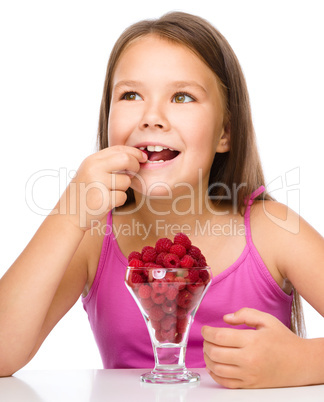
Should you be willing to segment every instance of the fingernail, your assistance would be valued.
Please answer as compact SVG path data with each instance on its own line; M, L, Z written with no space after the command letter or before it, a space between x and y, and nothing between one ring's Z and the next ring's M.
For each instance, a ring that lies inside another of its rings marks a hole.
M144 161L147 161L148 157L147 152L146 154L143 150L142 152L142 156Z
M234 313L229 313L231 314L227 314L222 317L225 319L233 319L234 317Z

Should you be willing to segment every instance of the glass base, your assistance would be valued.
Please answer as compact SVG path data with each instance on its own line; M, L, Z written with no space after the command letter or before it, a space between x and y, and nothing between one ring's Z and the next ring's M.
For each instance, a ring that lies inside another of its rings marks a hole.
M180 370L176 371L170 370L155 370L155 369L150 372L144 374L140 377L142 381L146 383L165 384L187 383L191 383L196 382L200 380L200 374L196 373L186 370Z

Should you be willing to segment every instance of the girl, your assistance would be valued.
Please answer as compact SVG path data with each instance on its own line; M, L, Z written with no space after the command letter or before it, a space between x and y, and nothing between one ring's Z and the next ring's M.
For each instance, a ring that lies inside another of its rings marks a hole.
M255 143L247 89L238 61L228 43L216 29L203 19L177 11L154 21L143 21L133 25L122 34L112 51L108 66L100 113L98 139L100 151L86 158L51 214L47 217L31 241L0 282L0 375L9 376L30 361L54 326L74 304L81 295L105 368L153 366L152 348L143 318L124 285L124 276L128 253L154 243L161 237L172 237L177 231L184 231L205 255L214 275L213 283L199 309L191 330L186 359L188 367L206 367L216 382L230 388L254 388L292 386L324 383L324 339L303 339L299 293L323 315L324 295L324 240L318 233L294 213L275 201L265 192L263 175Z

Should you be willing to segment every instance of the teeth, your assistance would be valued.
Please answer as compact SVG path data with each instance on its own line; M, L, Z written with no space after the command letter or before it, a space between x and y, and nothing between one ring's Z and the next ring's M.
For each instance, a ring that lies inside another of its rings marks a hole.
M160 152L165 149L169 149L168 147L164 147L159 145L149 145L146 147L147 151L152 152ZM144 147L140 147L141 150L143 150L146 148Z
M146 163L154 163L152 164L157 163L161 163L165 161L163 160L153 161L147 160Z
M156 152L156 146L152 145L148 145L150 146L147 146L147 150L150 152Z
M155 152L160 152L165 148L162 146L157 145L159 146L155 146Z

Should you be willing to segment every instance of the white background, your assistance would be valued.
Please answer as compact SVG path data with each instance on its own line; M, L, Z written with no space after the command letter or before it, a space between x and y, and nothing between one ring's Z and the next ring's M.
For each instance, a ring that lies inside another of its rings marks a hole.
M124 28L139 19L157 17L168 11L179 10L197 14L209 20L226 36L240 60L249 88L254 122L267 182L278 200L285 203L298 212L324 236L323 198L324 193L322 181L323 165L323 118L324 64L323 49L324 27L321 10L322 2L313 0L303 1L276 0L178 1L171 0L126 2L122 1L34 1L11 1L1 1L0 12L1 61L0 66L0 161L1 186L0 277L6 271L30 239L44 218L31 209L25 198L25 187L32 175L45 168L53 176L61 169L61 175L76 169L84 158L95 151L97 123L107 60L113 44ZM101 368L102 364L82 305L79 301L51 333L28 368ZM37 181L33 190L36 204L45 210L53 207L63 189L57 177L48 177ZM305 303L305 311L309 337L324 336L324 319ZM280 179L285 186L280 190ZM285 183L291 185L287 190Z

